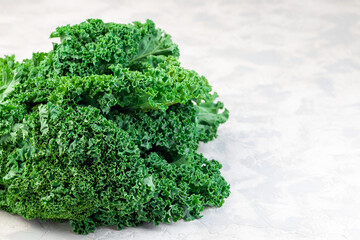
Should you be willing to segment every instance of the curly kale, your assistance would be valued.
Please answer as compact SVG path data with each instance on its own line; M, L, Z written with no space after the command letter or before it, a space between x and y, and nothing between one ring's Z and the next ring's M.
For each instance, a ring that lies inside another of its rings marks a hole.
M145 222L158 223L199 218L205 206L221 206L230 193L228 184L220 174L221 164L215 160L207 160L203 155L196 152L200 142L207 142L216 138L218 126L228 119L229 114L221 102L216 102L217 94L213 93L207 79L194 71L183 68L179 61L179 49L168 34L157 28L153 22L127 24L105 23L100 20L91 19L77 25L59 27L50 36L60 38L60 44L54 43L51 51L47 53L34 53L31 59L16 62L14 56L0 57L0 209L31 219L37 218L43 220L68 221L75 232L85 234L95 231L98 225L115 225L118 229L139 225Z

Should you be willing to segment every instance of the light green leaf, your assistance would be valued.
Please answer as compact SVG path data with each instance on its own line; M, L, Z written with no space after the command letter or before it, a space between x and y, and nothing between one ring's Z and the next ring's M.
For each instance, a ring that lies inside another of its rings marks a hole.
M14 69L17 64L14 59L16 57L12 56L7 56L4 58L0 58L0 104L4 104L4 98L10 93L14 90L14 88L18 83L19 82L14 79L14 75L13 73Z
M39 111L41 127L40 130L43 135L46 135L48 133L49 129L47 121L48 119L49 113L48 109L46 105L41 105L38 107Z
M151 187L151 190L154 190L155 189L155 185L154 185L152 176L151 176L144 178L144 184Z

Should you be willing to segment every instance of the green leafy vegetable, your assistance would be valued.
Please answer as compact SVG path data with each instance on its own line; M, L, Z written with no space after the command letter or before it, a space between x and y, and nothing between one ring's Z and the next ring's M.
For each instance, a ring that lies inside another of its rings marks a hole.
M171 36L165 33L159 29L156 29L154 23L148 20L147 23L150 30L148 34L144 37L142 39L139 45L137 54L131 59L130 63L140 60L152 55L165 55L163 56L172 55L177 57L179 56L179 52L178 48L176 44L172 43ZM137 25L141 26L141 23L136 22Z
M183 68L179 61L179 51L177 45L171 41L171 37L148 20L144 23L122 24L108 23L95 19L91 19L77 25L59 27L50 36L60 38L60 44L54 43L51 51L47 53L34 53L31 59L25 59L19 64L12 55L0 59L0 209L31 219L37 218L43 220L68 221L75 232L85 234L95 231L98 225L115 225L119 229L149 222L159 223L199 218L205 206L221 206L229 195L229 186L220 173L221 165L217 160L209 160L196 152L200 141L207 142L216 138L218 126L228 119L229 114L221 102L216 102L217 94L213 93L207 79L194 71Z
M0 58L0 104L4 104L4 98L11 92L12 92L15 86L18 82L14 79L14 69L19 65L17 64L19 63L15 62L15 57L14 55L12 56L7 56L4 58Z

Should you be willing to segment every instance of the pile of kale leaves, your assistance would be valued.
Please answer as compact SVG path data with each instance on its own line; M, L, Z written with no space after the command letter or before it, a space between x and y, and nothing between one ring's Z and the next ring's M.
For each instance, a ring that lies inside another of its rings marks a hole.
M69 221L74 232L85 234L93 232L98 225L115 225L119 229L147 222L155 223L197 219L205 206L221 206L229 195L229 186L220 173L221 164L215 160L207 160L203 155L196 152L200 142L207 142L215 139L218 126L228 120L228 110L223 110L223 103L214 101L218 94L213 93L207 79L193 71L180 67L178 46L172 42L171 37L148 20L144 23L136 22L129 24L106 23L97 19L91 19L77 25L59 27L51 34L51 38L60 38L60 43L54 43L51 51L47 53L34 53L32 58L17 62L13 56L0 57L0 209L32 219L59 221Z

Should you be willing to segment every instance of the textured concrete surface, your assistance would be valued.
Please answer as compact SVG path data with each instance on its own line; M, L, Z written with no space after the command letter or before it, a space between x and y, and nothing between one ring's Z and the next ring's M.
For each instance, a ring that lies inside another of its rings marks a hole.
M218 159L223 165L223 174L230 183L232 194L221 209L205 209L203 218L192 222L180 222L173 224L162 224L156 227L150 224L137 228L130 228L120 231L102 228L87 236L74 235L67 224L42 223L38 221L27 221L0 211L0 240L91 239L106 240L125 239L268 239L317 240L360 239L360 231L360 120L360 5L358 1L192 1L138 1L106 0L20 1L0 0L0 55L16 53L18 59L30 57L33 51L48 51L51 47L51 41L47 37L59 25L78 23L88 18L101 18L107 21L122 22L143 21L147 18L153 19L158 26L166 30L180 46L182 63L207 77L229 109L232 116L227 124L221 127L217 141L202 145L200 149L207 157Z

